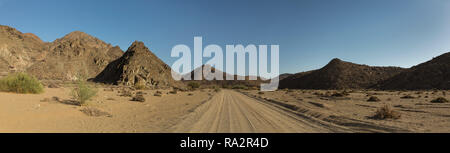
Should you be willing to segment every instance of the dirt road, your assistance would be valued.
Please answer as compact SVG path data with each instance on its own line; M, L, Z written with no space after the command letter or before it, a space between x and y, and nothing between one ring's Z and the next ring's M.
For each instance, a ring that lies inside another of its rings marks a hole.
M188 115L182 122L174 127L173 132L206 133L251 133L255 132L260 133L280 133L303 132L332 132L320 125L310 123L295 115L268 104L259 101L232 90L223 90L207 102Z

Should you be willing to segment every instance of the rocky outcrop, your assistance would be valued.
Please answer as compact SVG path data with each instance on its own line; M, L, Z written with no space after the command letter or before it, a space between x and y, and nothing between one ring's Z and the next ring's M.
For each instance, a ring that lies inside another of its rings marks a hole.
M38 61L44 59L47 53L48 47L48 43L43 42L40 38L34 35L29 33L25 34L11 27L5 26L0 25L0 73L6 74L11 72L24 71L29 67Z
M418 90L435 89L450 90L450 51L429 61L418 65L411 68L401 73L378 84L374 88L386 90Z
M405 70L403 68L395 67L375 67L364 65L357 64L346 62L336 58L331 61L324 67L320 69L306 72L298 73L288 77L280 81L280 88L305 89L361 89L368 88L382 81L387 79L400 73Z
M92 81L110 84L122 85L131 86L144 85L148 88L154 89L163 88L169 88L173 87L178 88L183 88L184 86L182 83L173 79L171 74L172 70L169 66L162 61L156 56L145 46L143 42L136 41L130 46L123 56L116 60L112 62L97 76Z
M99 74L109 63L118 58L124 53L119 47L115 47L83 32L76 31L56 40L48 45L49 50L45 59L39 61L27 69L28 72L40 79L61 80L75 80L79 77L92 78Z

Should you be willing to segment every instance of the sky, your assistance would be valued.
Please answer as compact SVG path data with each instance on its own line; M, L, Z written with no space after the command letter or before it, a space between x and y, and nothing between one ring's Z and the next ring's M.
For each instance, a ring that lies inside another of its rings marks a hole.
M0 0L0 25L6 25L11 26L25 33L30 32L35 34L45 41L50 42L78 29L113 45L119 45L124 51L136 40L143 41L149 49L170 66L179 58L170 57L172 47L179 44L185 44L193 49L193 41L195 36L203 36L203 45L216 44L225 49L225 45L230 44L280 45L280 73L294 73L321 68L334 58L338 58L347 61L375 66L398 66L407 68L431 59L439 55L450 51L450 0L157 0L18 0Z

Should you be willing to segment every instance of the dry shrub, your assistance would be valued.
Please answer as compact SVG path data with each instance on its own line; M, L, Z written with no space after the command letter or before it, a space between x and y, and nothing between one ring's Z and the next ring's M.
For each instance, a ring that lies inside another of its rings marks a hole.
M200 84L196 82L189 82L188 84L188 88L192 90L194 90L200 87Z
M86 102L96 95L97 94L97 90L90 85L83 79L78 79L77 84L76 82L76 87L72 89L72 94L73 98L77 100L80 104L81 105L86 105Z
M402 115L398 112L392 109L393 108L389 105L385 105L383 106L376 111L374 116L371 118L376 119L382 120L385 119L399 119L401 116Z
M43 92L43 85L34 77L24 73L15 73L8 75L8 76L1 79L0 80L0 91L9 92L29 94L38 94Z
M90 107L84 107L86 108L81 108L83 109L79 110L88 116L95 117L106 116L111 117L112 115L107 112L101 110L96 108Z

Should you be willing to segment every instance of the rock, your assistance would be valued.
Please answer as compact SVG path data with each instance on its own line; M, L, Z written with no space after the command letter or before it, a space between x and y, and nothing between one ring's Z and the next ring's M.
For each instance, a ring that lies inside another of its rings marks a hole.
M48 88L60 88L60 85L54 83L50 83L48 86Z
M377 102L381 100L377 97L373 96L372 96L366 101L371 102Z
M146 101L143 95L137 95L131 99L133 100L131 101L144 102Z
M450 102L448 100L443 97L438 97L440 98L437 98L431 101L433 103L445 103Z

